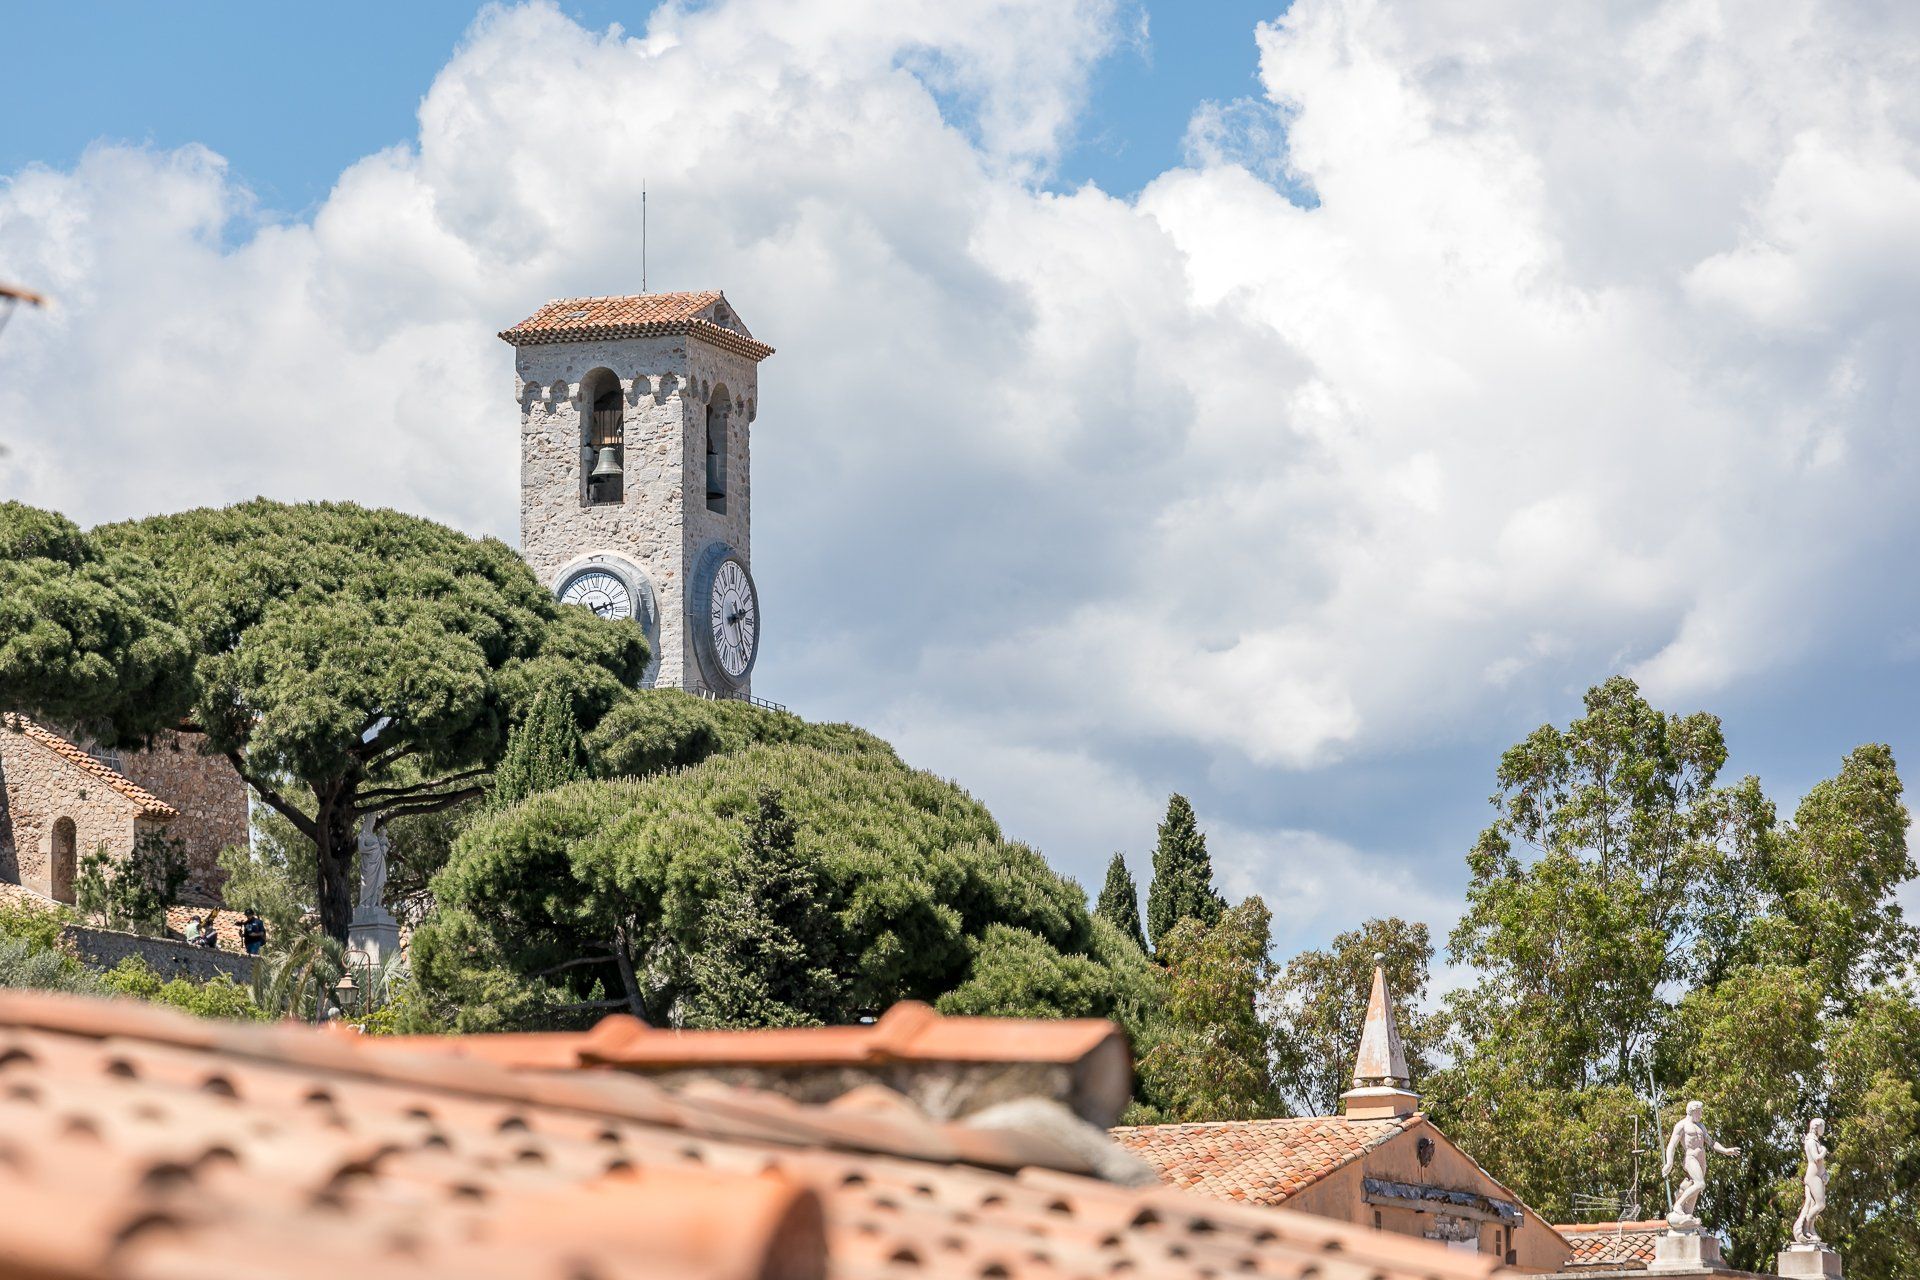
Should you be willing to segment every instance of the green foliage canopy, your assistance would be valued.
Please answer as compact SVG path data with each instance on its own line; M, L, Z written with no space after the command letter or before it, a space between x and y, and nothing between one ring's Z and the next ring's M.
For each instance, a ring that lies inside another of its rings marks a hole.
M758 811L749 817L732 864L722 869L716 894L704 904L694 937L686 953L680 1021L688 1027L778 1027L844 1020L849 1013L842 999L844 984L834 968L838 930L830 912L820 899L816 869L796 848L794 825L776 792L768 788L758 796Z
M1468 908L1452 940L1452 956L1480 970L1480 984L1450 999L1452 1064L1428 1078L1427 1105L1444 1129L1550 1219L1570 1213L1575 1194L1628 1192L1650 1164L1688 1098L1704 1099L1715 1136L1743 1153L1715 1161L1706 1214L1728 1233L1733 1264L1759 1270L1784 1243L1799 1202L1799 1136L1816 1114L1828 1122L1836 1159L1823 1233L1851 1259L1874 1257L1880 1274L1904 1274L1920 1266L1913 1188L1920 1169L1920 1100L1911 1066L1920 1014L1911 980L1915 937L1894 896L1914 875L1901 785L1890 750L1876 743L1858 748L1781 823L1754 778L1725 787L1717 781L1727 753L1718 720L1703 713L1677 717L1651 707L1630 680L1615 677L1587 693L1584 713L1563 730L1546 725L1502 757L1494 821L1471 853Z
M132 743L161 728L196 728L318 852L316 898L324 929L342 939L348 925L357 824L370 813L392 818L432 812L470 800L502 750L509 727L543 687L562 688L585 721L602 714L643 670L648 651L639 626L561 607L509 547L416 517L342 503L291 505L258 500L223 509L202 509L79 533L60 519L13 505L0 512L0 540L33 553L8 566L0 618L0 702L96 728L104 742ZM46 612L64 592L83 602L64 614ZM15 607L16 592L46 608Z
M849 752L764 740L654 777L580 783L531 796L516 808L482 818L463 836L435 886L443 917L415 939L416 960L428 982L454 983L477 956L524 976L551 978L586 1002L596 982L664 1022L686 1019L688 959L701 953L707 904L723 896L737 874L743 834L759 816L762 793L777 793L792 824L792 848L811 870L820 904L832 918L830 952L840 995L795 1012L824 1020L845 1011L883 1009L901 998L936 999L966 981L990 925L1026 931L1060 954L1087 957L1096 940L1081 889L1055 875L1030 848L1004 842L988 811L959 789L864 743Z
M525 719L510 732L502 757L494 771L487 802L497 808L508 807L534 793L588 777L584 758L585 748L573 710L572 699L557 688L544 688L537 694Z
M1095 913L1135 940L1144 953L1147 945L1140 914L1138 889L1121 853L1116 852L1110 861L1101 892L1096 903Z
M191 704L193 646L177 618L168 576L139 557L100 546L59 515L9 501L0 503L0 707L32 710L58 724L77 728L104 742L124 741L157 724L129 724L132 708L159 708L161 720Z
M1253 1119L1281 1114L1282 1105L1272 1072L1272 1035L1257 1006L1273 980L1270 946L1271 912L1260 898L1252 896L1208 925L1192 915L1179 920L1162 939L1161 952L1167 968L1164 1023L1138 1066L1144 1090L1159 1119L1170 1122Z
M1417 1014L1424 1000L1433 950L1426 925L1393 918L1367 920L1359 929L1338 934L1327 949L1298 953L1281 970L1273 987L1277 1069L1282 1094L1299 1115L1336 1115L1341 1095L1351 1085L1355 1054L1364 1025L1376 955L1382 955L1404 1049L1416 1084L1429 1073L1432 1051L1443 1035L1438 1019Z
M1164 949L1167 937L1182 919L1193 919L1208 927L1219 919L1225 905L1213 886L1211 860L1191 803L1182 794L1171 795L1153 856L1153 878L1148 892L1147 933L1157 954Z

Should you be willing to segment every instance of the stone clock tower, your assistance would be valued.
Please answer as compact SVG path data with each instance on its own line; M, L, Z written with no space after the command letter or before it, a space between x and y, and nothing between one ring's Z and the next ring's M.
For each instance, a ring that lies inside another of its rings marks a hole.
M564 600L643 623L655 658L644 683L747 698L760 638L759 606L750 571L750 426L757 412L757 364L774 350L755 339L721 293L714 291L557 300L499 335L516 348L516 382L521 411L521 551L537 575Z

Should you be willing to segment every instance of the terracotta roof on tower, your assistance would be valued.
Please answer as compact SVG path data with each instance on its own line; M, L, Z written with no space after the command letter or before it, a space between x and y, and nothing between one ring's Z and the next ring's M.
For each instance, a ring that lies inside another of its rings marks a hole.
M1293 1280L1484 1280L1495 1260L1303 1215L1226 1206L1162 1187L1126 1188L1074 1173L1082 1158L1040 1134L933 1123L881 1089L820 1107L713 1085L674 1091L621 1072L517 1073L475 1060L371 1050L375 1039L296 1026L215 1023L128 1001L0 991L0 1274L83 1280L166 1280L216 1267L288 1277L467 1278L917 1277L921 1280L1139 1275L1185 1280L1231 1272Z
M1388 1119L1355 1121L1340 1116L1120 1127L1109 1131L1117 1143L1155 1168L1166 1183L1214 1197L1257 1205L1278 1205L1367 1152L1426 1120L1418 1114Z
M168 818L178 815L176 809L70 741L17 712L0 715L0 726L20 734L121 794L138 805L140 816Z
M1668 1229L1668 1223L1658 1220L1573 1224L1557 1224L1553 1227L1572 1247L1564 1269L1586 1268L1616 1270L1645 1269L1653 1260L1656 1239Z
M688 335L756 361L773 354L773 348L753 338L730 310L723 314L731 323L716 323L712 316L716 305L725 306L722 291L707 291L558 299L546 303L531 316L497 335L515 346L600 339Z

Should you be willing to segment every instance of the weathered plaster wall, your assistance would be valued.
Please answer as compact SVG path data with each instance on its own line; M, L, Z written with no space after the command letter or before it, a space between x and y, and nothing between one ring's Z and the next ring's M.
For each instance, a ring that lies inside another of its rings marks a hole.
M194 900L217 902L224 879L217 862L221 849L249 844L249 803L247 786L224 757L201 754L202 736L171 733L158 738L149 750L121 755L121 773L176 808L179 814L167 823L165 832L185 845L190 873L185 892Z
M1435 1232L1437 1214L1400 1205L1367 1203L1364 1178L1465 1191L1508 1201L1514 1197L1430 1124L1418 1124L1287 1200L1284 1207L1371 1227L1378 1212L1381 1230L1423 1238ZM1529 1210L1523 1210L1523 1223L1511 1232L1511 1246L1520 1267L1548 1271L1556 1270L1568 1254L1567 1246L1554 1231ZM1480 1252L1498 1256L1503 1242L1499 1223L1474 1222ZM1423 1166L1417 1157L1420 1137L1432 1138L1434 1146L1429 1163Z
M688 577L701 550L713 539L727 541L748 561L750 524L749 433L758 400L755 362L684 337L541 344L516 347L516 379L522 418L521 552L537 575L551 588L572 561L593 552L613 552L630 560L647 575L660 614L657 645L660 683L695 688L702 683L689 639ZM614 373L623 392L624 469L622 502L590 506L585 501L589 456L581 384L597 368ZM732 403L728 426L729 496L725 516L706 510L705 417L709 394L723 384Z
M61 818L71 819L75 829L74 856L76 872L78 862L102 844L119 857L132 849L135 834L149 824L139 817L139 804L33 740L0 727L0 857L0 878L15 882L48 896L72 902L71 887L56 895L53 871L54 828Z

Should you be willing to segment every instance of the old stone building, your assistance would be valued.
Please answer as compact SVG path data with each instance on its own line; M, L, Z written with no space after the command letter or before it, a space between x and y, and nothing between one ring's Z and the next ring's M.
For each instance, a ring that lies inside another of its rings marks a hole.
M1168 1184L1224 1200L1253 1205L1282 1206L1386 1233L1417 1237L1534 1272L1556 1272L1569 1257L1570 1246L1560 1233L1448 1139L1417 1108L1383 970L1376 968L1365 1028L1343 1115L1265 1120L1122 1127L1111 1131L1117 1143L1154 1167Z
M183 842L190 873L183 895L197 901L215 901L221 883L217 860L221 848L248 843L248 797L245 785L226 760L201 754L193 735L167 734L146 751L114 753L88 747L21 715L0 715L0 878L61 902L73 902L80 860L100 847L116 858L127 856L142 832L158 831Z
M719 291L556 300L499 335L515 346L522 447L521 551L538 576L562 598L608 616L637 619L646 630L656 658L645 682L727 697L748 697L760 638L759 603L750 572L750 426L758 411L757 366L773 349L755 339Z

